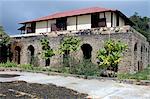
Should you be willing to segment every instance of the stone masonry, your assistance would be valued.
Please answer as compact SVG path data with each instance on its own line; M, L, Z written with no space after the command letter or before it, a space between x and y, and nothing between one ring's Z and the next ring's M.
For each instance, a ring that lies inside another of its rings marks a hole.
M12 41L11 49L13 53L13 55L12 60L16 62L21 61L18 63L23 64L29 64L30 59L30 55L31 53L28 47L31 46L34 48L34 57L37 62L38 66L45 66L45 58L44 60L41 56L42 47L41 49L40 39L44 38L48 38L50 43L50 47L56 51L59 47L60 43L63 39L63 37L67 35L71 35L79 37L81 40L81 45L86 44L90 45L92 49L91 54L91 61L96 64L97 64L96 54L99 49L104 47L103 46L104 42L109 39L113 39L122 41L128 45L128 49L124 52L122 60L120 63L118 68L119 72L130 72L132 73L143 69L148 66L149 63L150 65L150 46L145 37L129 26L122 26L124 27L106 28L99 28L84 30L77 31L73 31L53 32L41 35L37 35L17 37L13 37L11 43ZM50 66L52 67L61 66L61 63L63 59L63 55L56 55L50 58ZM80 50L74 53L72 53L75 57L81 60L83 59L83 51L80 47ZM20 59L19 60L16 58L20 57ZM17 48L15 47L19 47L19 51Z

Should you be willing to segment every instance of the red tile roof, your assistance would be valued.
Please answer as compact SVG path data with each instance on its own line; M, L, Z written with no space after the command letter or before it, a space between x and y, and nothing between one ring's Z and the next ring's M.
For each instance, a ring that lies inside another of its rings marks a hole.
M37 18L37 19L24 22L21 22L21 24L31 22L41 21L46 20L59 18L64 17L74 16L79 15L87 14L99 12L110 11L114 11L116 10L103 8L97 7L93 7L91 8L87 8L81 9L73 10L62 12L57 13L46 16L39 18Z

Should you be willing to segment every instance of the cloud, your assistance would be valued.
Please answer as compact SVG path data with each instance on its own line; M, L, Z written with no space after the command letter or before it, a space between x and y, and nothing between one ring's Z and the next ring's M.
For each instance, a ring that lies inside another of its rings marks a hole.
M8 0L4 1L0 1L0 22L4 27L7 33L13 35L11 34L16 34L20 32L16 30L21 26L17 23L23 21L30 20L43 16L44 16L57 12L74 9L80 8L84 8L96 6L101 7L112 8L121 10L125 15L130 16L134 14L134 12L138 12L140 14L138 15L146 16L150 16L150 13L148 13L149 9L150 9L149 4L150 4L149 0L143 0L145 1L140 0L134 1L136 0L121 0L123 1L117 0L87 0L89 1L81 0L59 0L51 0L53 1L47 0L20 0L22 1L16 0Z

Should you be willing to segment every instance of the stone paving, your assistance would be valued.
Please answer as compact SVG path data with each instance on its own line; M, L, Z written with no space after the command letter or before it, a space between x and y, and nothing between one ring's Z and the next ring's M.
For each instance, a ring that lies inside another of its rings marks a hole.
M150 86L146 86L127 84L120 83L110 80L99 80L91 79L91 80L79 78L73 77L67 77L55 75L47 75L39 73L20 72L17 71L0 71L0 74L15 74L20 75L20 76L9 78L4 78L0 77L0 82L5 82L12 81L21 80L32 83L49 84L49 83L54 84L58 86L66 87L67 88L72 89L81 93L85 93L89 95L88 97L90 97L96 99L150 99Z

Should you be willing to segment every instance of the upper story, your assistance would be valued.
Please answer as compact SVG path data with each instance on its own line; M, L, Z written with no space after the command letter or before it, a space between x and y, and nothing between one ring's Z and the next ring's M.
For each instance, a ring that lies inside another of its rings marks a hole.
M46 16L32 20L19 23L24 25L20 28L17 30L21 30L21 32L25 34L34 33L38 34L43 33L48 33L54 31L65 31L65 30L69 31L89 29L93 28L108 27L113 27L129 25L132 26L133 24L123 13L118 10L109 9L96 7L92 7L94 8L89 8L74 10L57 13Z

